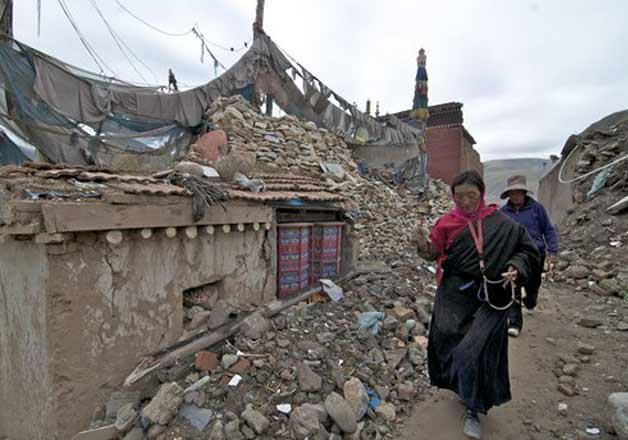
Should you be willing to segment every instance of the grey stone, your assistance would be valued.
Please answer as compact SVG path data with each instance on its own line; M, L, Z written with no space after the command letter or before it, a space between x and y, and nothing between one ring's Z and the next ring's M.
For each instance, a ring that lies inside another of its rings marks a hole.
M184 390L175 382L163 384L155 396L147 406L142 411L143 416L152 423L164 425L168 423L177 413L179 407L183 401L183 394Z
M222 421L221 419L217 419L211 426L209 431L208 440L225 440L224 426Z
M595 347L592 345L580 342L579 342L577 346L578 353L585 355L592 355L595 351Z
M141 396L139 392L135 391L117 391L112 393L106 405L106 419L116 419L118 410L123 406L127 404L137 404L140 400Z
M571 278L577 280L584 279L588 277L591 271L585 266L579 265L571 265L566 269L564 273L566 277Z
M298 440L303 440L307 438L311 438L322 430L322 423L324 423L328 417L327 412L321 405L304 404L294 409L291 414L290 417L289 427L292 437Z
M617 324L616 329L619 331L625 332L623 331L628 331L628 323L621 321Z
M225 436L225 440L242 440L245 438L240 431L240 421L237 419L230 421L226 423L224 428Z
M244 412L241 415L242 419L246 421L246 422L257 434L261 434L265 432L270 426L270 422L264 415L257 411L253 409L252 405L248 405Z
M218 300L212 309L209 319L207 324L210 329L215 329L220 326L228 322L235 320L238 316L240 312L233 306L227 302L223 300Z
M581 318L578 322L579 325L588 328L594 328L598 327L602 325L602 321L598 319L586 317L585 318Z
M396 419L396 409L394 405L390 403L386 402L381 402L374 411L379 416L380 416L387 421L391 422Z
M148 429L147 436L149 440L154 440L160 438L162 438L162 434L163 434L167 431L167 427L162 425L153 425Z
M143 440L145 437L143 430L139 427L136 427L127 433L123 438L123 440Z
M120 408L117 413L115 424L116 429L120 432L126 432L132 427L135 422L137 418L137 412L134 408L134 404L128 403Z
M577 364L567 364L563 367L562 371L564 375L571 376L576 376L579 369L579 365Z
M622 393L614 393L609 396L608 401L611 411L611 421L619 440L628 440L628 392Z
M270 321L263 317L261 313L255 312L244 319L242 323L241 330L242 335L247 338L256 340L261 338L267 333L271 330L271 326Z
M224 369L227 370L237 363L239 359L240 358L236 355L230 354L224 354L221 360L221 363Z
M305 363L300 363L297 368L297 375L298 381L301 391L308 392L312 392L319 391L322 387L322 378L317 374Z
M396 369L407 355L407 349L396 349L385 352L386 362L391 368Z
M369 398L366 390L362 382L358 378L352 377L343 386L344 397L354 411L358 421L363 418L367 411L369 403Z
M325 408L332 419L339 427L343 432L351 434L357 430L357 420L355 412L349 404L343 397L333 391L327 397L325 401Z
M397 389L397 393L399 400L410 401L413 399L416 393L416 387L411 383L406 382L399 385Z

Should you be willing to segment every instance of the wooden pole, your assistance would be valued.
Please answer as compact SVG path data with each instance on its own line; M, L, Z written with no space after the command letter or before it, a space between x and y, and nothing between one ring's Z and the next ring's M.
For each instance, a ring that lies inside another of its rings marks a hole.
M253 27L254 35L254 39L257 39L261 33L263 33L264 12L265 0L257 0L256 15L255 21Z

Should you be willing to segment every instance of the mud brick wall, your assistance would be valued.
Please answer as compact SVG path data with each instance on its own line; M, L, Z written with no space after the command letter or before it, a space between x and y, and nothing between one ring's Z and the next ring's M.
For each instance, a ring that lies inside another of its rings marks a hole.
M88 427L95 408L104 403L113 388L117 388L135 366L141 356L176 342L182 336L183 314L182 292L187 289L221 280L221 297L235 303L262 304L275 298L275 248L274 231L248 229L227 233L217 228L213 236L204 232L192 240L182 233L171 239L159 230L149 239L142 238L138 231L125 231L122 243L115 245L108 243L102 233L81 233L72 241L55 245L38 245L31 242L7 241L0 250L0 394L3 404L0 413L0 437L7 436L13 440L68 439L80 430Z

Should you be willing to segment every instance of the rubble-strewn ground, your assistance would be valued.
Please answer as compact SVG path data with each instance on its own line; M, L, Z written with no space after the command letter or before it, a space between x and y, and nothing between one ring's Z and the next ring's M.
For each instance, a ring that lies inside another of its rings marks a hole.
M616 297L603 298L591 293L575 292L570 286L559 283L547 283L541 294L538 310L532 315L524 315L525 326L520 338L510 340L510 366L513 400L482 417L486 440L618 439L612 433L611 418L612 412L607 403L609 393L624 392L628 389L628 331L620 332L614 327L618 316L628 320L628 302ZM452 394L444 392L436 394L417 406L400 439L463 440L467 438L461 433L463 409ZM558 390L561 380L573 383L577 394L570 397ZM599 320L601 324L598 328L587 328L577 323L584 317ZM565 360L576 363L577 367L570 377L564 374ZM586 428L600 430L600 435L587 435ZM558 409L561 402L566 408Z
M359 273L344 285L346 298L335 304L320 296L292 307L271 320L253 319L234 337L158 372L148 393L118 392L95 426L116 420L127 439L171 439L375 439L392 438L461 439L461 406L448 393L433 394L426 377L426 336L435 288L432 269L416 256L411 241L419 211L430 211L428 223L450 206L446 188L432 181L426 193L396 188L377 178L360 175L346 145L333 134L292 117L273 119L258 114L239 98L218 101L209 114L211 122L228 133L230 151L226 154L248 163L250 173L286 172L301 173L317 178L347 197L347 207L361 245ZM604 188L589 200L581 195L590 189L594 176L577 184L577 206L559 228L562 240L559 269L548 278L537 313L526 317L526 327L520 339L511 340L511 374L514 400L485 417L486 439L554 439L611 438L611 415L605 401L610 393L628 389L628 350L625 342L628 335L627 268L628 216L605 214L606 208L626 195L626 161L611 172ZM628 150L623 126L581 137L579 173L603 165ZM341 164L344 174L322 173L320 164L329 162ZM359 324L365 317L378 317L378 330L372 332ZM189 308L190 319L203 310ZM225 163L215 163L216 168L225 172Z

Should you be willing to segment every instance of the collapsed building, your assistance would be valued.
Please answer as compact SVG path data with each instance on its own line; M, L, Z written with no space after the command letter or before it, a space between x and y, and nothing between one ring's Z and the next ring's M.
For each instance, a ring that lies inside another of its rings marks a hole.
M47 163L32 163L8 136L1 137L3 167L0 171L0 278L3 301L0 307L0 394L8 405L0 416L0 434L13 439L68 438L89 426L95 408L103 404L143 357L193 341L206 331L219 329L243 311L310 289L322 279L340 279L358 264L375 261L408 245L420 204L425 215L435 215L442 205L439 200L419 200L425 189L412 186L398 192L394 186L365 175L353 158L355 148L415 148L423 142L423 131L391 118L385 126L357 110L300 65L293 65L268 36L262 34L232 68L206 85L183 92L166 94L155 88L140 87L80 70L6 37L0 41L0 78L7 94L1 94L2 122L12 133L34 145ZM410 181L422 173L417 154L406 158L392 181ZM279 118L263 117L255 107L264 99L273 100L289 115ZM436 197L442 189L428 182L426 191ZM302 91L292 79L298 76L303 80Z

